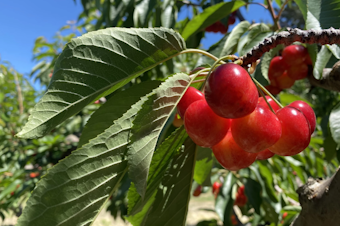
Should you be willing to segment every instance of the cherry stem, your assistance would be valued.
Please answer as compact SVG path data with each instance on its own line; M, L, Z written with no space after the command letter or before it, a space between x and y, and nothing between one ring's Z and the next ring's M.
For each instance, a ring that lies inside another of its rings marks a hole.
M266 103L270 109L274 114L276 114L272 107L269 103L266 97L265 96L265 95L260 87L255 83L257 88L259 91L261 95L264 99Z
M284 11L285 7L288 3L290 0L286 0L283 5L282 5L278 14L276 18L279 22L281 15L282 17L282 12Z
M261 88L261 89L265 94L269 96L278 104L280 108L283 108L283 106L270 92L263 86L254 78L252 78L256 85Z
M208 52L204 51L205 50L195 49L187 49L185 50L184 50L178 53L178 55L188 53L199 53L204 55L214 60L215 61L219 60L218 58Z
M272 1L271 0L267 0L268 5L268 9L273 19L274 23L275 30L280 30L281 28L281 27L278 20L277 15L276 17L274 9L272 3Z
M198 80L194 80L191 84L203 82L206 80L204 79L200 79Z

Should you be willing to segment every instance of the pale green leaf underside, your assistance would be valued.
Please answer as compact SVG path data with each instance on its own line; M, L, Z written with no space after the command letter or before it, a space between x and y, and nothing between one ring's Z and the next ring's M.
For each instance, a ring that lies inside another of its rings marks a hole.
M129 110L104 132L84 146L76 151L53 167L39 182L33 192L18 222L17 226L83 226L91 224L107 199L117 187L121 179L127 171L128 168L126 155L132 122L143 103L148 98L144 97L133 106Z
M96 111L92 114L90 118L82 132L78 146L80 147L88 142L89 140L94 138L101 133L106 129L112 125L113 121L117 120L124 113L131 108L131 105L135 103L143 96L149 93L154 89L158 87L162 83L159 81L147 81L142 83L132 86L127 89L123 91L119 92L113 96L104 104Z
M134 183L139 194L143 197L146 190L146 184L150 165L154 150L155 150L158 139L166 122L175 108L181 97L183 95L190 83L190 77L186 74L182 73L178 73L168 79L158 88L154 92L154 94L149 96L147 101L143 105L141 109L133 122L134 125L131 132L131 145L128 146L129 176Z
M208 7L201 13L196 16L187 24L182 33L183 39L187 40L193 35L217 21L218 21L225 17L245 4L243 1L235 0L237 1L227 2L222 2L212 6Z
M190 194L194 171L196 150L196 144L188 137L184 143L184 147L175 155L173 160L167 173L164 177L155 197L155 200L150 211L144 220L142 225L147 226L153 225L156 226L185 226L186 218L188 210L188 206L190 198Z
M126 28L110 28L92 32L90 32L80 37L73 39L65 48L57 60L54 70L54 74L47 91L40 101L36 105L30 117L28 122L18 136L22 138L33 138L43 136L56 126L78 112L88 104L94 101L101 96L107 95L126 84L135 77L174 56L185 48L185 44L181 36L173 30L164 28L150 28L146 29Z
M154 201L155 196L158 188L167 169L175 153L182 145L185 140L188 136L183 126L174 132L158 147L153 156L150 168L148 177L146 194L144 199L142 200L135 187L133 183L131 185L128 192L128 215L127 219L134 225L140 225L151 205Z
M337 104L333 109L330 115L329 122L331 133L333 138L336 143L340 145L340 104Z

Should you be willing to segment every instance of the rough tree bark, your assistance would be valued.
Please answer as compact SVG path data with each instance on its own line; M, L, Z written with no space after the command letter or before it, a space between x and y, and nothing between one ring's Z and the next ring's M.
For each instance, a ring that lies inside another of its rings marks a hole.
M299 199L302 209L300 213L296 219L292 222L291 226L340 226L340 174L339 169L337 171L331 178L323 180L313 179L310 178L306 184L298 189L297 192L299 195Z

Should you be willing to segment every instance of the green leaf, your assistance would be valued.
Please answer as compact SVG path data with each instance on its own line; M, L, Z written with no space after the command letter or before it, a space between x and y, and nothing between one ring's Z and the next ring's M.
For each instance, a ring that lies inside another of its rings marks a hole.
M307 11L308 9L307 16L307 24L313 20L316 25L316 21L318 21L323 29L326 29L331 27L338 28L340 27L340 0L321 0L323 1L317 0L307 0ZM307 27L307 29L313 28L311 27ZM312 16L316 19L314 20L313 18L312 20Z
M261 214L260 209L260 208L262 201L261 192L262 188L260 184L256 181L250 178L246 178L245 189L245 193L248 198L250 203L254 208L256 213Z
M256 46L266 38L274 34L272 33L274 32L260 32L251 39L247 43L243 48L241 52L238 54L243 55L247 53L255 46Z
M148 226L150 225L175 226L185 226L190 196L191 187L193 178L195 161L196 144L188 137L184 143L184 147L179 150L174 157L167 173L164 177L161 184L158 189L155 201L145 220L142 225Z
M148 23L148 18L151 12L154 10L157 3L157 1L155 0L141 0L135 7L133 14L134 24L137 27L147 27Z
M321 49L317 55L317 58L313 69L313 73L314 77L318 78L318 79L322 78L323 70L327 64L332 55L332 53L326 46L322 46Z
M332 159L336 157L336 153L338 144L336 143L330 134L328 134L328 135L324 140L323 145L326 158L327 161L330 162L331 162Z
M264 161L257 161L261 175L261 178L264 182L263 186L264 185L266 192L268 196L272 201L277 202L278 200L275 193L273 186L274 186L273 181L273 177L272 172L268 167Z
M340 144L340 103L338 103L332 110L329 119L329 123L332 136L334 140L337 144Z
M307 100L297 95L292 94L288 93L280 93L279 95L281 104L284 106L285 106L295 101L300 100L301 100L307 103L312 107L314 106Z
M335 44L331 45L326 45L326 46L332 53L337 59L340 59L340 49L339 45Z
M147 99L147 95L132 106L129 110L104 132L84 146L77 150L54 166L39 182L33 192L18 222L17 226L31 226L62 225L66 226L83 225L90 225L111 194L116 190L119 183L127 171L127 161L126 154L133 120L143 104Z
M197 152L195 168L194 173L194 179L197 183L201 185L210 186L211 184L210 179L211 171L213 164L213 154L211 150L212 149L199 147Z
M154 89L158 87L162 83L159 81L148 81L130 87L123 91L119 92L113 96L104 104L96 111L92 114L90 118L82 132L78 146L79 147L87 143L90 139L94 138L101 133L111 125L116 120L131 107L131 105L135 103L143 96L149 93Z
M182 38L183 36L184 40L188 40L189 38L215 22L220 20L229 14L245 4L243 1L235 0L237 1L227 2L222 2L206 8L205 7L204 11L196 16L187 24L182 33Z
M263 75L261 70L262 66L262 61L260 61L260 62L257 66L254 72L251 76L252 76L259 82L264 86L265 86L269 85L268 76L268 75L265 76Z
M149 168L153 153L156 147L158 139L166 122L171 115L180 99L186 90L190 83L190 78L187 74L181 73L177 73L162 83L160 87L156 89L153 95L149 96L148 100L143 105L133 123L131 139L128 152L129 158L129 176L134 183L139 194L143 197L145 194Z
M188 136L185 130L182 126L174 132L158 147L153 156L152 161L150 165L146 194L144 199L142 200L140 195L137 192L136 188L132 182L132 184L128 192L128 215L127 219L134 225L139 225L144 217L150 206L152 204L159 185L166 171L169 164L175 153L181 146L185 140Z
M242 21L232 30L224 44L223 48L221 52L220 57L227 55L229 55L235 52L239 41L241 37L248 29L250 25L251 24L247 21Z
M236 182L236 179L232 173L229 173L225 178L225 180L221 189L216 199L215 205L215 209L217 214L226 226L232 225L230 221L231 217L232 208L233 208L234 201L232 197L232 190L233 186Z
M47 91L40 101L36 105L30 117L28 122L18 136L22 138L31 138L40 137L46 134L56 126L81 110L88 104L101 97L109 94L121 87L144 72L173 57L185 48L185 44L179 34L170 29L160 28L139 29L117 28L106 29L88 33L80 37L73 39L65 48L59 57L54 69L54 74Z
M306 21L307 17L307 0L295 0L295 2L298 6L303 16L305 21Z

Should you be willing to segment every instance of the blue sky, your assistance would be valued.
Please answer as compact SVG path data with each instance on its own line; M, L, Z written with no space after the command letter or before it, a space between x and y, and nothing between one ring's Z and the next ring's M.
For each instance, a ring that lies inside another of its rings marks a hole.
M2 61L9 61L14 68L21 73L28 74L36 63L32 61L32 51L35 39L41 35L50 40L62 26L66 25L67 21L77 20L78 15L82 12L82 7L79 0L76 5L73 0L35 0L31 1L25 0L2 0L0 3L0 56ZM241 11L246 19L250 21L260 22L262 19L265 22L272 22L269 13L265 9L258 5L250 5L247 12L244 6ZM221 34L207 33L206 37L203 42L203 47L206 48L220 39L222 36ZM233 26L229 26L230 31Z

